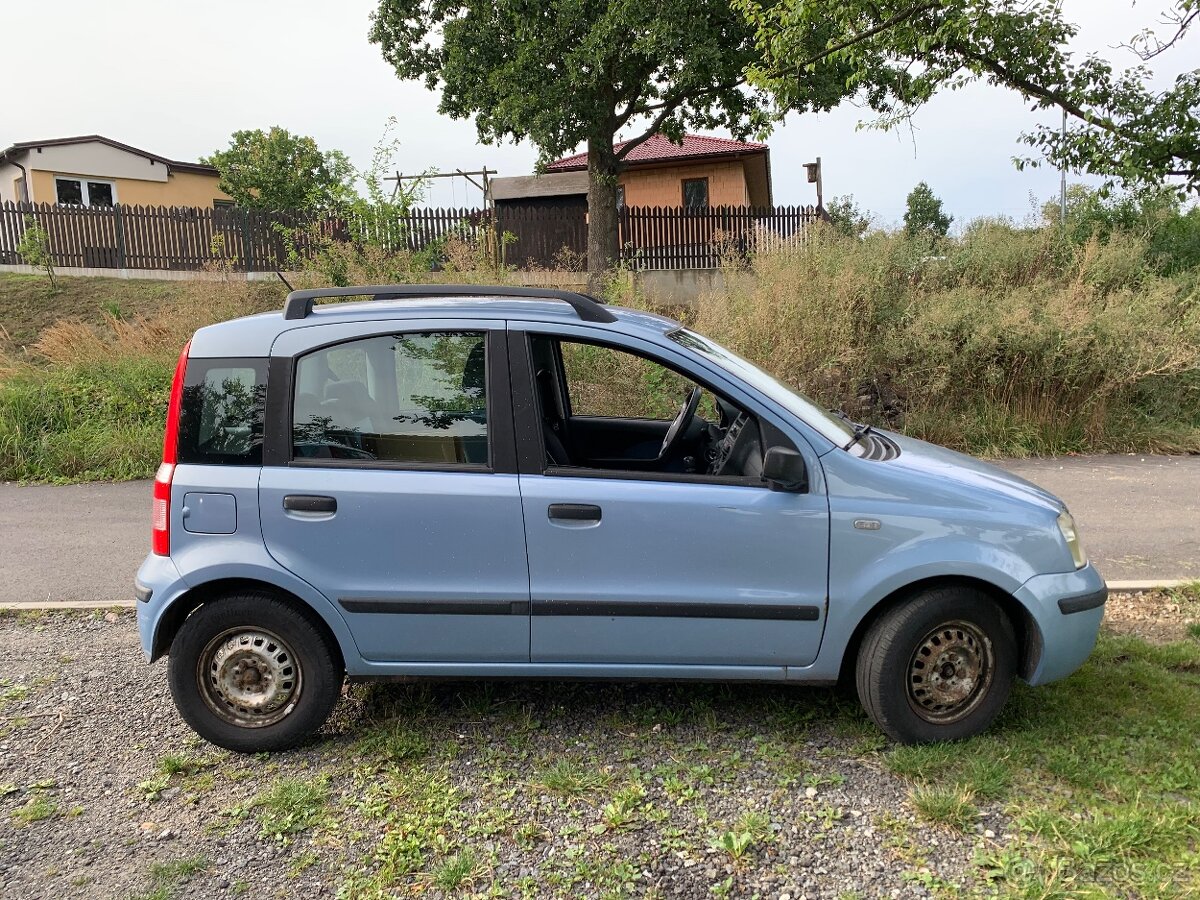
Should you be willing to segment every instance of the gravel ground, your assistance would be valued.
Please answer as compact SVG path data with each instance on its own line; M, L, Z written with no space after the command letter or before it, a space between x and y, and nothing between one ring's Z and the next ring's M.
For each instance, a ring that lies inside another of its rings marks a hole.
M1200 621L1200 596L1173 592L1138 591L1138 592L1111 594L1106 607L1105 624L1111 631L1121 634L1134 634L1154 644L1163 644L1183 640L1187 637L1189 625Z
M984 804L965 830L920 821L913 810L909 783L887 770L884 742L856 708L826 691L777 686L536 684L353 686L319 742L292 753L253 757L233 755L201 743L177 717L167 692L164 662L147 667L137 647L132 613L9 615L0 626L0 896L18 898L121 897L169 898L366 896L371 885L402 895L734 897L790 898L922 897L979 887L975 853L1005 844L1007 821L995 805ZM291 816L263 800L282 783L317 786L317 809ZM747 835L741 857L716 845L724 832ZM458 886L445 869L466 859ZM401 838L414 854L401 866Z

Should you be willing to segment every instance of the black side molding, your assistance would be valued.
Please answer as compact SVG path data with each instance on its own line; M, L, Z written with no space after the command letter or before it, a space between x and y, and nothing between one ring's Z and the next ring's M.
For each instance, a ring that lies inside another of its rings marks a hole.
M363 613L424 615L529 615L529 601L411 601L382 598L339 598L338 604L348 612Z
M1058 599L1058 606L1062 614L1067 615L1097 608L1105 604L1108 594L1106 588L1092 593Z
M815 606L792 606L772 604L712 603L673 603L565 601L538 601L533 606L533 616L647 617L801 621L819 621L821 608Z

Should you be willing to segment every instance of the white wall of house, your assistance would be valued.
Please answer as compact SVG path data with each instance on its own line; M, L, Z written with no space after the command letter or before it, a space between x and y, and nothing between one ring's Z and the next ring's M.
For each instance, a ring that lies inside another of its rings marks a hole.
M22 161L26 168L62 174L89 176L108 179L125 178L159 182L167 182L169 175L168 166L96 141L78 144L58 145L29 149Z
M23 173L18 167L9 163L2 163L0 167L0 202L13 202L25 199L16 195L16 179L21 178Z

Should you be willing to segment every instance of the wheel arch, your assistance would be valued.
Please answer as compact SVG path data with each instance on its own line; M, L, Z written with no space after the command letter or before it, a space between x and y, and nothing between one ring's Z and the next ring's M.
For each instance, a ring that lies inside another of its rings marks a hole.
M1033 615L1015 596L993 583L977 577L962 575L939 575L921 579L901 586L882 598L865 613L856 625L844 650L839 672L838 684L853 685L856 661L864 636L873 623L889 611L901 605L917 594L938 587L970 587L980 590L994 599L1013 627L1018 647L1018 673L1022 679L1028 679L1036 669L1041 657L1043 644L1041 632Z
M251 591L266 593L293 608L310 622L324 638L340 668L345 669L345 652L335 631L320 613L308 602L296 594L268 581L243 576L219 578L196 585L175 598L159 617L153 640L151 661L157 660L166 654L184 621L201 606L220 601L224 597Z

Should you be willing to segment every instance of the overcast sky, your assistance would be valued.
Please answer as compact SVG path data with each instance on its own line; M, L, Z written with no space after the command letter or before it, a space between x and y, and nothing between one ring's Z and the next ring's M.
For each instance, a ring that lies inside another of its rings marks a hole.
M437 114L438 97L417 84L400 82L367 38L372 0L209 0L204 4L142 0L55 0L6 5L4 55L8 86L0 128L0 148L15 142L96 133L175 159L194 160L226 145L233 130L277 125L315 137L322 147L342 149L360 166L366 166L389 116L398 117L401 145L395 164L403 171L493 168L505 176L530 173L537 155L532 145L480 146L472 121L453 121ZM921 179L928 182L960 223L980 215L1005 214L1019 219L1031 212L1031 195L1042 201L1058 193L1058 173L1047 168L1017 173L1011 158L1022 152L1016 136L1039 121L1057 122L1055 113L1032 114L1015 94L979 85L938 97L917 115L915 129L883 134L855 129L863 113L847 105L830 114L790 117L770 139L776 203L812 203L816 198L800 164L822 156L826 198L850 192L885 224L900 220L908 191ZM1131 53L1113 47L1156 19L1166 0L1066 0L1067 14L1081 25L1078 49L1099 51L1124 65L1135 61ZM435 181L427 200L434 205L477 205L481 195L454 178ZM1194 39L1163 61L1164 71L1200 66L1200 40Z

